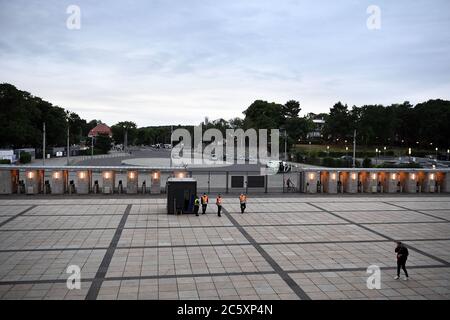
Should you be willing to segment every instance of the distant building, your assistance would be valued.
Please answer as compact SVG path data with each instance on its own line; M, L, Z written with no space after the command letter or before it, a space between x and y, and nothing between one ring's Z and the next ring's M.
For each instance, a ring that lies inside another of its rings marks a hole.
M100 134L106 134L110 137L112 137L112 132L110 127L109 127L105 124L99 124L88 132L88 137L96 137Z
M14 155L14 150L0 150L0 160L9 160L11 164L12 163L15 163L17 160L15 153Z
M312 120L314 127L312 131L307 134L307 137L308 139L313 138L321 138L322 136L322 131L325 124L325 120L323 119L316 119Z

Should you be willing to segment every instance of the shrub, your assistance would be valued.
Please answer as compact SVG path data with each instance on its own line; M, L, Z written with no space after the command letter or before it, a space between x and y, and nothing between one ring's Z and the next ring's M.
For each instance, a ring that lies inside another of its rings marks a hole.
M20 163L25 164L30 163L31 161L31 154L27 152L21 152L20 155Z
M364 158L362 165L363 168L368 168L372 167L372 163L371 159L366 157L367 158Z
M0 159L0 164L11 164L11 161L8 159Z

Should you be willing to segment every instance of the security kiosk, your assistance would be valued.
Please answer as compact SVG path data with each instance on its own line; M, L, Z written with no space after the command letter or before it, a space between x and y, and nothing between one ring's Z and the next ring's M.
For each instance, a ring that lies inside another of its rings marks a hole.
M384 192L390 193L394 193L401 192L400 174L396 172L385 172L382 180L383 182Z
M176 214L193 213L193 207L195 196L197 193L197 181L192 178L169 178L166 185L167 195L167 214Z
M66 183L67 183L65 178L66 176L62 170L56 170L58 171L53 171L51 175L50 185L51 193L54 194L64 194L65 190Z
M27 194L38 194L41 192L42 182L42 175L40 171L38 170L27 170L25 173L25 189Z
M103 193L106 194L110 194L114 193L115 181L115 172L113 171L103 171L102 175L103 179Z
M337 193L338 176L338 172L336 171L329 171L325 172L321 172L323 173L322 178L324 190L325 193L329 193L333 194Z
M305 174L303 189L305 193L316 193L318 192L317 187L319 181L320 183L320 172L318 171L306 171Z
M150 193L153 194L160 194L161 192L161 175L160 171L155 171L151 173L151 182Z
M81 194L88 194L90 190L90 172L86 170L82 170L84 171L78 171L76 175L77 179L76 184L76 193Z
M341 174L341 178L344 189L344 192L349 193L358 193L358 186L359 176L358 172L344 172Z
M138 172L136 171L128 171L127 174L127 182L126 193L131 194L136 194L138 191Z
M19 176L19 171L17 170L0 170L0 194L11 194L16 193L18 192Z
M410 193L417 193L418 191L418 174L415 172L409 172L408 174L407 172L406 178L404 184L404 188L405 192Z
M364 179L363 184L364 192L369 193L376 193L378 190L378 173L376 172L367 172Z

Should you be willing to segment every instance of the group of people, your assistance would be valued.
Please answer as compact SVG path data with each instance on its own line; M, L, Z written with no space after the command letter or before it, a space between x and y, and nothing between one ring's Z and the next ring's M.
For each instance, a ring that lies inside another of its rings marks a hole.
M200 206L201 204L202 210L202 214L205 214L206 212L209 201L209 196L205 193L203 193L203 194L200 198L196 195L194 199L194 213L198 216L199 216L199 212ZM242 192L239 196L239 201L240 205L241 213L244 213L245 209L246 209L247 195L243 193ZM218 216L221 217L222 205L222 198L221 194L218 194L216 198L216 203Z

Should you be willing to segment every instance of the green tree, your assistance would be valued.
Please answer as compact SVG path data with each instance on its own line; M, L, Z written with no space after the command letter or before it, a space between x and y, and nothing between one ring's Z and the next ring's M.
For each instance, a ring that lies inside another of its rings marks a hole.
M95 147L103 153L106 154L111 149L112 145L112 140L109 136L108 134L98 134L96 138L95 139Z

